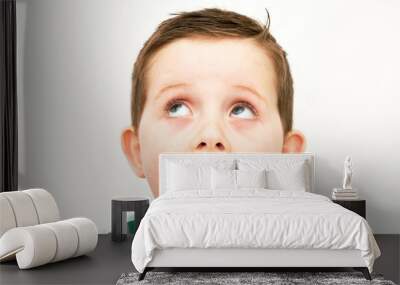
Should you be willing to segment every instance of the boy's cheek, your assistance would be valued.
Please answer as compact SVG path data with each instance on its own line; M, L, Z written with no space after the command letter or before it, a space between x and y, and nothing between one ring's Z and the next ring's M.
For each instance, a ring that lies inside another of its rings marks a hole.
M184 145L184 144L190 136L190 120L174 119L170 119L153 121L143 124L141 131L141 137L140 141L142 152L148 154L153 153L156 157L158 153L172 151L186 151L187 146Z
M231 119L229 122L230 129L237 134L245 138L250 139L254 141L265 140L265 136L270 136L281 135L279 134L275 134L274 127L272 122L266 122L256 119Z
M283 142L277 138L272 137L267 133L263 136L250 134L246 137L239 135L231 136L232 148L232 152L281 152L282 148Z
M250 132L255 128L260 127L260 125L258 121L251 119L231 119L230 122L230 124L235 131L240 132Z
M149 138L145 141L153 140L153 144L151 145L157 144L157 149L164 151L187 151L187 146L183 145L188 139L192 137L193 128L194 128L192 121L190 119L174 118L170 118L155 122L149 125L145 136Z
M236 122L233 124L231 124L231 128L230 135L228 136L232 146L232 151L247 152L281 152L283 144L283 131L279 127L272 124L269 125L257 123L243 122Z
M192 120L189 118L166 118L162 120L161 119L160 127L164 128L167 132L172 132L174 133L179 132L185 129L190 125Z

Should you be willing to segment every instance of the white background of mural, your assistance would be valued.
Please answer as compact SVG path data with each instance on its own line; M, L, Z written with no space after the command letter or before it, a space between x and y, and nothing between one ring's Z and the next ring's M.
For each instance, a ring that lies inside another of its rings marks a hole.
M400 133L399 95L400 39L398 35L400 2L396 1L164 1L49 0L17 1L18 33L19 156L20 188L43 187L52 192L58 202L63 217L86 216L94 220L102 233L110 231L110 203L112 196L150 196L146 183L133 174L120 148L120 131L130 123L130 78L134 60L142 45L161 21L169 17L169 13L212 6L234 10L265 22L266 14L264 8L268 8L272 17L271 31L288 53L295 84L295 103L294 126L305 133L309 142L307 150L317 154L317 192L329 196L331 189L341 185L344 158L348 154L352 155L354 166L353 184L367 200L367 217L375 233L400 233L400 194L398 181Z

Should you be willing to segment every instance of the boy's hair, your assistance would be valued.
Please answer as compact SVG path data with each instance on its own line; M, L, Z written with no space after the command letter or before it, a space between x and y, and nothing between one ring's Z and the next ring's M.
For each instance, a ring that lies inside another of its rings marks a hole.
M291 74L285 51L280 46L275 39L269 32L269 13L267 24L263 25L248 17L234 12L215 8L209 8L196 11L176 13L176 16L166 20L161 23L156 30L146 42L140 52L134 65L132 80L131 108L132 126L136 129L138 129L146 98L146 86L145 82L147 65L150 58L156 54L161 48L175 40L185 38L200 36L219 39L228 38L241 38L254 39L257 44L267 52L273 62L276 75L276 87L278 98L278 108L284 133L285 134L292 129L293 99L293 83Z

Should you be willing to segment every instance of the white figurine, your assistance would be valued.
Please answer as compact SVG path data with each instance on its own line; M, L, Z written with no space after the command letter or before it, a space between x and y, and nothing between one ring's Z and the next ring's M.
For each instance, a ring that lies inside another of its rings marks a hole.
M345 158L344 167L344 174L343 185L343 189L351 190L352 188L351 183L353 171L353 167L352 160L350 156L348 156Z

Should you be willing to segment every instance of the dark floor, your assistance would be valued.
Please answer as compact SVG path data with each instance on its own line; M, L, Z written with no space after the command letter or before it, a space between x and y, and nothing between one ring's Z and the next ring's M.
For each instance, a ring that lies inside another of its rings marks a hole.
M0 264L0 285L13 284L115 284L121 273L135 271L130 259L130 242L126 242L116 243L111 241L110 235L100 235L98 245L95 251L87 256L83 256L27 270L19 270L15 261ZM399 284L400 274L400 235L376 235L375 237L383 254L376 262L374 268L374 272L384 274L385 278L393 281Z
M62 261L27 270L19 270L15 261L0 264L0 285L11 284L115 284L121 274L125 272L131 272L135 270L130 259L130 243L126 242L116 243L111 241L111 235L99 235L98 243L96 250L86 256L82 256L75 258Z
M391 280L397 284L400 284L400 235L383 235L379 234L374 236L381 251L381 256L376 261L374 265L374 272L381 273L384 275L385 279Z

